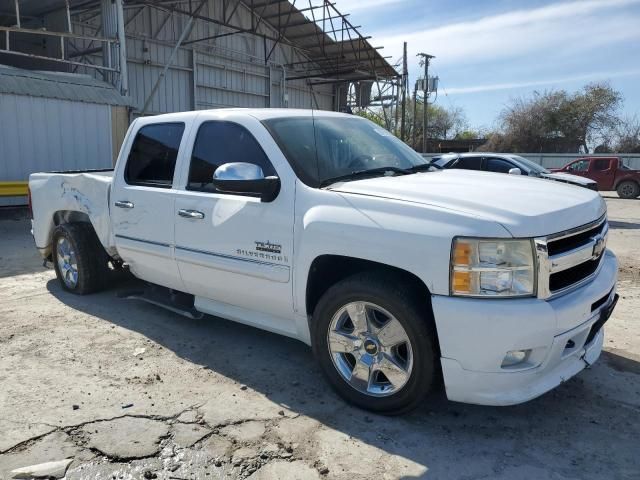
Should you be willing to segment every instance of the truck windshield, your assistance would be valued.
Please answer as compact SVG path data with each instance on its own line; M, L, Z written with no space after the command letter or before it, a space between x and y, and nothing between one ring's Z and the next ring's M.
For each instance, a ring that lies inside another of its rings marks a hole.
M371 175L406 174L426 169L428 162L420 155L387 131L370 121L357 117L339 117L317 116L315 117L287 117L266 120L262 122L270 132L300 179L308 185L316 187L327 184L333 179L347 180L349 175L355 174L354 178L361 178L363 172L371 171Z

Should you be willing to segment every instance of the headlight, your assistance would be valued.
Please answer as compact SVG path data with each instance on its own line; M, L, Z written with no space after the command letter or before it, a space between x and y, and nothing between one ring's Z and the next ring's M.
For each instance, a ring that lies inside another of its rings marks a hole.
M535 265L533 255L533 246L531 240L493 239L479 239L459 237L453 241L451 261L451 295L472 296L506 297L515 296L533 296L535 292Z

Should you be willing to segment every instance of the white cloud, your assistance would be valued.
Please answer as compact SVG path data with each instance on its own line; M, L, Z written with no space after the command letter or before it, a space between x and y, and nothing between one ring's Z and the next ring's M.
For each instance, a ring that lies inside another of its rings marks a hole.
M640 0L585 0L559 3L527 10L518 10L463 22L454 23L431 29L405 32L393 32L385 37L376 36L375 43L385 45L385 55L401 56L402 41L407 41L412 54L423 51L436 55L438 65L461 63L481 63L527 55L535 62L535 54L546 55L569 48L584 51L590 48L632 38L640 38L639 19L625 13L624 7L640 4Z
M640 76L640 69L629 70L610 72L596 72L585 74L545 80L488 84L466 87L460 87L442 88L444 94L451 95L464 94L522 88L558 84L579 81L602 80L630 76Z

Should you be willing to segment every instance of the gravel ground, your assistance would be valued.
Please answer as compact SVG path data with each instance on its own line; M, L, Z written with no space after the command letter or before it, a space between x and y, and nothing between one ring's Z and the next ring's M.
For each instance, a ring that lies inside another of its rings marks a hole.
M62 292L52 269L44 268L34 248L23 212L0 212L0 480L15 468L70 458L66 479L213 479L220 478L353 479L386 478L469 479L589 479L640 478L640 329L637 312L640 308L640 203L607 195L611 228L609 245L620 257L619 304L606 328L605 351L595 365L551 392L522 406L495 408L449 403L440 391L412 414L393 418L381 417L345 405L325 384L308 348L299 342L213 317L190 320L141 302L117 299L115 289L84 298Z

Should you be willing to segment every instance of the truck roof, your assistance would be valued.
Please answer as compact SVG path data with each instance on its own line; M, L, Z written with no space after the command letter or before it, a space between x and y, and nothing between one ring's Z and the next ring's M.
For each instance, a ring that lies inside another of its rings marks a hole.
M201 110L184 112L170 113L140 118L137 120L146 123L170 122L179 121L187 121L195 117L204 113L213 118L217 117L222 118L231 115L244 115L251 116L259 120L263 120L275 118L296 117L301 117L322 116L360 118L351 114L322 110L277 108L222 108L218 109Z

